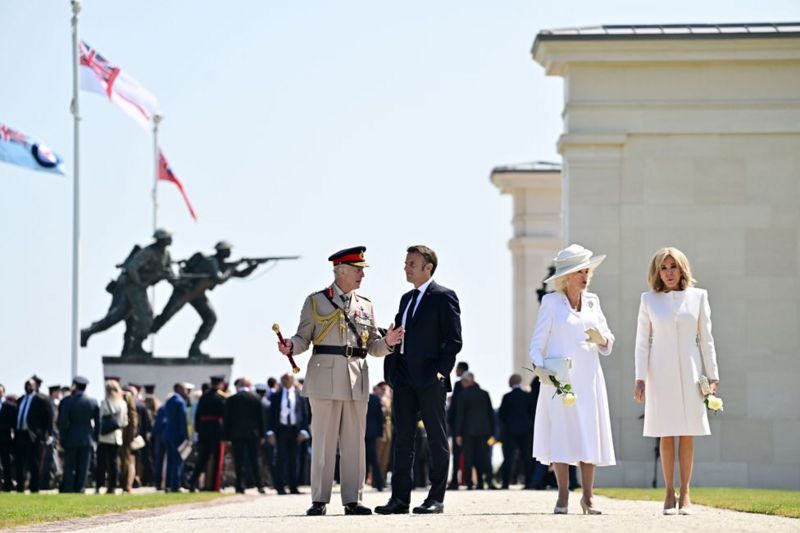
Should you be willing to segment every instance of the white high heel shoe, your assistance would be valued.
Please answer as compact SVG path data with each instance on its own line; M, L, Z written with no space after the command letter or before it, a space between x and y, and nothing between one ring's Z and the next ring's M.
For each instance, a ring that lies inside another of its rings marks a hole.
M553 514L561 514L565 515L568 514L568 507L558 507L557 505L554 509Z

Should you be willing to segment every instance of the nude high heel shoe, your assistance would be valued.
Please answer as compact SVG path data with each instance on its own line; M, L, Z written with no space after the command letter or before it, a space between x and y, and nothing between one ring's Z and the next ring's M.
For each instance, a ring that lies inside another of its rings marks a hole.
M582 497L580 500L580 505L584 514L595 515L601 515L602 511L591 506L586 503Z

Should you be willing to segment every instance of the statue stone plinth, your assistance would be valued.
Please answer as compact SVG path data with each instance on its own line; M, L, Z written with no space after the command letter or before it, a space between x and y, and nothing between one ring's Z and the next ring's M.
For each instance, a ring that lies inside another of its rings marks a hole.
M123 385L131 382L143 385L148 384L156 384L155 395L162 400L170 396L173 391L173 387L176 382L190 382L199 390L202 383L208 382L211 375L224 375L228 383L231 379L231 374L234 358L228 357L188 358L184 355L180 356L163 356L155 357L132 355L124 356L102 356L104 376L119 377Z

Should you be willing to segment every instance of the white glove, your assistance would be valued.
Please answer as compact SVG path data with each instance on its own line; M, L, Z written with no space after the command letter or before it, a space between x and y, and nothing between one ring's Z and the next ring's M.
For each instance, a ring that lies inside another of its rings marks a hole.
M587 338L584 340L588 343L593 343L601 346L607 344L607 341L599 331L598 329L593 327L585 331Z
M552 381L550 380L550 376L554 376L557 374L554 372L546 369L542 366L538 366L540 367L535 367L534 374L535 376L539 377L540 382L547 384L552 384Z

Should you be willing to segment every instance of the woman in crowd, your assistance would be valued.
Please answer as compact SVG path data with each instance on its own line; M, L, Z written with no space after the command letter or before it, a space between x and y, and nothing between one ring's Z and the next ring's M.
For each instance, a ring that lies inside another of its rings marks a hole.
M99 492L101 486L106 485L108 493L114 494L116 490L118 474L119 474L118 462L120 447L123 442L123 430L128 424L127 405L122 396L122 392L119 383L115 380L106 380L105 385L106 396L100 405L100 425L97 452L97 465L96 492Z
M660 437L660 456L666 490L663 513L670 515L691 513L689 489L691 480L694 454L693 437L711 434L702 394L698 383L701 376L707 376L711 393L716 393L719 378L714 343L711 333L710 308L706 289L695 288L688 258L677 248L662 248L652 258L648 274L648 282L651 290L642 294L639 309L635 356L635 380L634 399L638 402L645 402L644 437ZM680 492L677 509L674 488L675 436L679 439Z
M593 505L593 486L596 466L609 466L615 463L606 388L598 354L610 355L614 339L601 309L597 295L586 292L593 270L604 260L605 256L592 257L592 251L574 244L559 252L555 259L556 273L545 281L554 280L556 291L543 297L531 343L530 356L542 383L539 394L535 419L533 455L542 465L553 463L559 491L554 514L567 514L569 493L568 468L570 464L580 464L583 493L580 504L584 514L601 514ZM570 384L575 398L558 393L549 377L555 373L563 385Z

